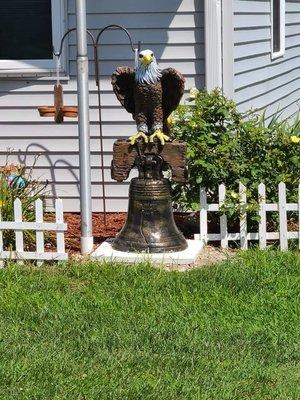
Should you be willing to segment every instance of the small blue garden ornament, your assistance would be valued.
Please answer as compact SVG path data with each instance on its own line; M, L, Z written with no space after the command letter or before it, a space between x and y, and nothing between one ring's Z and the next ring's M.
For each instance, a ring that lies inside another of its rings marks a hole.
M23 177L19 175L13 174L12 174L8 176L7 180L10 187L18 189L22 189L26 187L27 185L27 180Z

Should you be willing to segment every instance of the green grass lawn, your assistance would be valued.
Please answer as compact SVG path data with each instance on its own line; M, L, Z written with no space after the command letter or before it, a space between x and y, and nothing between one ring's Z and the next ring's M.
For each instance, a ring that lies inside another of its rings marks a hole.
M0 400L45 400L160 399L200 399L223 400L228 399L287 400L300 398L300 254L289 253L249 251L221 265L185 273L167 272L147 266L133 267L92 263L51 266L47 268L11 267L0 271Z

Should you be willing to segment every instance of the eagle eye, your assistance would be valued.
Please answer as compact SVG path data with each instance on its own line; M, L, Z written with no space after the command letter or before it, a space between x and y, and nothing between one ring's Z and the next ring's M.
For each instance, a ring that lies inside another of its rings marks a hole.
M144 56L141 54L139 54L139 58L142 58Z
M152 52L151 54L152 58L154 55Z

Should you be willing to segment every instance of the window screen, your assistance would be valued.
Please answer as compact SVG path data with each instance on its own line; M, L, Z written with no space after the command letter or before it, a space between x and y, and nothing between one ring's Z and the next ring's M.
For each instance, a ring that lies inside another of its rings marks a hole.
M272 34L273 40L273 52L279 52L281 49L281 20L280 22L281 16L281 4L280 0L272 0L273 2L273 36Z
M51 0L0 0L0 59L5 60L23 60L52 59L52 27L51 4Z

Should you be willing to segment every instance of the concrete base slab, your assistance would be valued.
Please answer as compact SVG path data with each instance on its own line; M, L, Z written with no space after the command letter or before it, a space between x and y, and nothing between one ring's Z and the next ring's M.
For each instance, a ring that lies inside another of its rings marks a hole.
M196 260L198 256L201 252L203 248L203 243L199 240L187 240L188 246L184 251L169 253L154 254L148 253L123 252L112 249L112 240L107 240L100 245L91 255L93 259L110 261L132 263L137 263L145 261L149 261L160 264L193 264Z

